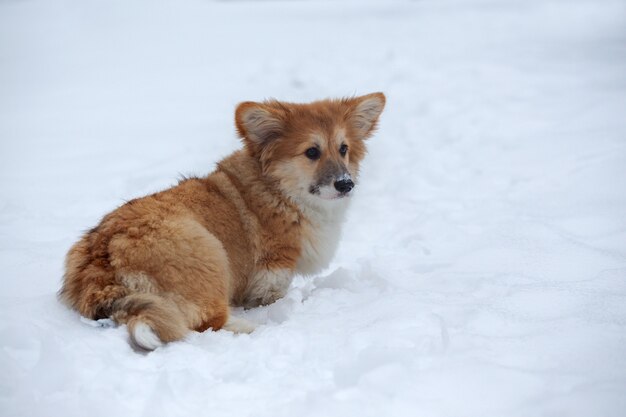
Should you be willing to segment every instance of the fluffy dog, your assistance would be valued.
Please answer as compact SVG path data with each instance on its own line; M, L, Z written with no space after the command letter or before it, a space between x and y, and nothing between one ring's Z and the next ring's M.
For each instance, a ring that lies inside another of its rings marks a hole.
M84 316L93 319L112 318L115 322L127 324L132 343L150 351L164 343L182 339L190 330L225 329L237 332L250 332L254 328L251 323L229 316L229 306L253 307L271 303L285 295L294 274L314 274L328 265L336 249L349 198L357 182L360 163L366 152L366 139L372 135L385 104L385 97L381 92L363 96L299 104L274 101L240 103L236 110L234 123L245 146L217 164L216 170L206 177L186 179L173 188L130 201L104 217L99 225L87 232L69 251L60 299Z

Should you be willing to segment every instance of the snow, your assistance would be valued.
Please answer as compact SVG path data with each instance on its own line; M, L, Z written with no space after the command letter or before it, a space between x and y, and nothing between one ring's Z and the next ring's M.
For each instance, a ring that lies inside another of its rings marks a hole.
M626 412L626 36L626 5L619 1L468 0L360 2L270 2L34 0L0 2L0 367L0 414L7 417L140 416L623 416ZM379 132L373 139L335 260L327 271L313 278L298 278L285 298L270 306L235 313L260 325L253 333L236 335L226 331L199 333L146 354L131 349L125 328L79 318L56 301L66 251L82 232L123 201L173 185L180 174L206 174L220 158L238 147L232 122L235 103L269 97L297 101L382 91L389 97Z

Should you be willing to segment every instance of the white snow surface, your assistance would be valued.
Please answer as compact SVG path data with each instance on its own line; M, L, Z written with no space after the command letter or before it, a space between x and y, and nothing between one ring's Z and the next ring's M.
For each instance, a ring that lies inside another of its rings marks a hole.
M138 0L0 1L0 415L8 417L193 416L626 416L626 4L622 1L455 0L364 2L237 2ZM369 141L369 152L332 267L317 276L297 279L286 297L272 305L235 314L260 324L250 336L225 331L198 333L147 354L132 350L125 328L83 319L55 299L62 278L64 254L80 234L123 201L169 187L182 174L205 175L223 157L238 147L232 120L235 103L272 97L293 102L373 92L384 91L389 99L378 134Z

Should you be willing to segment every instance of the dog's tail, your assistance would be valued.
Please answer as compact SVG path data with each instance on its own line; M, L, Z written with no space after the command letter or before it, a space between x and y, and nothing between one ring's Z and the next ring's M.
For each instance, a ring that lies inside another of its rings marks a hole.
M153 350L164 343L182 339L189 331L183 314L177 304L172 300L154 292L138 292L127 287L116 280L115 274L105 259L99 259L91 250L93 242L89 242L90 236L86 235L70 249L66 261L66 271L62 288L59 293L60 300L86 317L96 320L110 317L119 324L127 324L131 341L137 346L147 350Z
M182 339L188 331L183 314L174 301L153 293L133 293L114 302L111 317L118 323L126 323L128 328L131 341L138 347L148 350L153 350L165 343Z

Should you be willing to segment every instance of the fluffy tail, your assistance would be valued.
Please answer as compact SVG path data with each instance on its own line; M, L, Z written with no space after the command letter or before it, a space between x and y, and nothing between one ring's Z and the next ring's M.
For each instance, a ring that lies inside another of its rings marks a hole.
M152 350L166 342L182 339L188 331L184 316L175 302L154 292L140 292L134 291L123 285L115 279L115 274L104 259L92 253L93 243L87 235L71 248L66 260L66 270L63 286L59 294L60 300L86 317L93 319L111 318L120 324L127 323L132 343L146 350Z
M131 341L138 347L148 350L153 350L165 343L182 339L188 331L184 317L177 305L172 301L157 294L149 293L134 293L118 300L113 303L113 309L111 317L118 323L126 323L128 328Z

